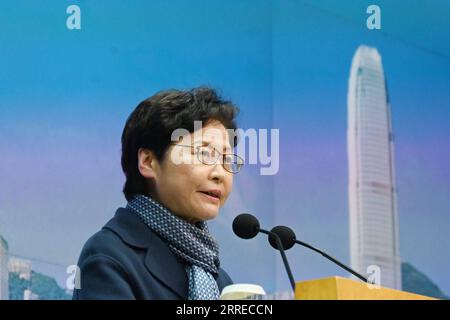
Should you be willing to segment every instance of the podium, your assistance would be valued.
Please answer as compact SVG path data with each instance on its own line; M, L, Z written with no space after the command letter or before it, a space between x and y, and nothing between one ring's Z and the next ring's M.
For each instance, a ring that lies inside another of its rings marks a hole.
M437 299L425 296L398 290L372 285L362 282L340 277L331 277L327 278L298 282L296 283L295 296L295 300L435 300Z

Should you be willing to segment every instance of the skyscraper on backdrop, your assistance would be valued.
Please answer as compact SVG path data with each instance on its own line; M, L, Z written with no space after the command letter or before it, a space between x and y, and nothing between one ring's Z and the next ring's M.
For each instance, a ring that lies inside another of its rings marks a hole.
M348 128L347 132L349 175L349 195L350 251L351 267L366 275L378 270L382 286L401 289L401 261L399 255L398 219L396 194L394 162L394 149L390 106L386 80L382 64L382 59L377 49L362 45L357 50L352 60L348 91Z
M0 300L8 300L9 298L9 281L8 260L9 256L8 251L8 244L6 240L0 235Z

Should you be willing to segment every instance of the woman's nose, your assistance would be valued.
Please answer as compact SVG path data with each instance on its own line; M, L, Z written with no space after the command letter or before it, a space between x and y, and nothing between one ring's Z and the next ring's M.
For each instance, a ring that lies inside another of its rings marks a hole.
M226 173L224 168L221 162L219 161L218 161L212 166L211 171L211 177L212 179L220 182L223 181L224 176Z

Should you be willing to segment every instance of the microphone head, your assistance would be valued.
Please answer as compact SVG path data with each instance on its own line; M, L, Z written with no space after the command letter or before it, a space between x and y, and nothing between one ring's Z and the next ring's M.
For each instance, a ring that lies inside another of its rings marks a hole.
M284 226L276 226L270 231L275 234L279 237L282 244L284 250L288 250L294 246L296 240L296 236L293 230L288 227ZM277 241L276 243L275 237L271 234L270 233L268 238L270 245L277 250L278 250Z
M234 218L232 226L233 230L236 235L241 238L246 239L250 239L254 237L259 233L260 227L259 221L252 215L247 213L243 213Z

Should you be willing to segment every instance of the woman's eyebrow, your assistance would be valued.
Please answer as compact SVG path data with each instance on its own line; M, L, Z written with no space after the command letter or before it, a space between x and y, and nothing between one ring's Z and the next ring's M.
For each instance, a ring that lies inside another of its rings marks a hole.
M192 144L192 146L199 145L200 141L202 146L206 146L211 145L211 141L200 140L198 141L194 141ZM224 146L222 152L225 153L229 153L233 150L232 149L227 147L228 146ZM219 149L217 148L213 146L215 149Z
M210 142L202 140L197 140L199 141L194 141L192 144L192 146L199 145L205 146L210 144Z

